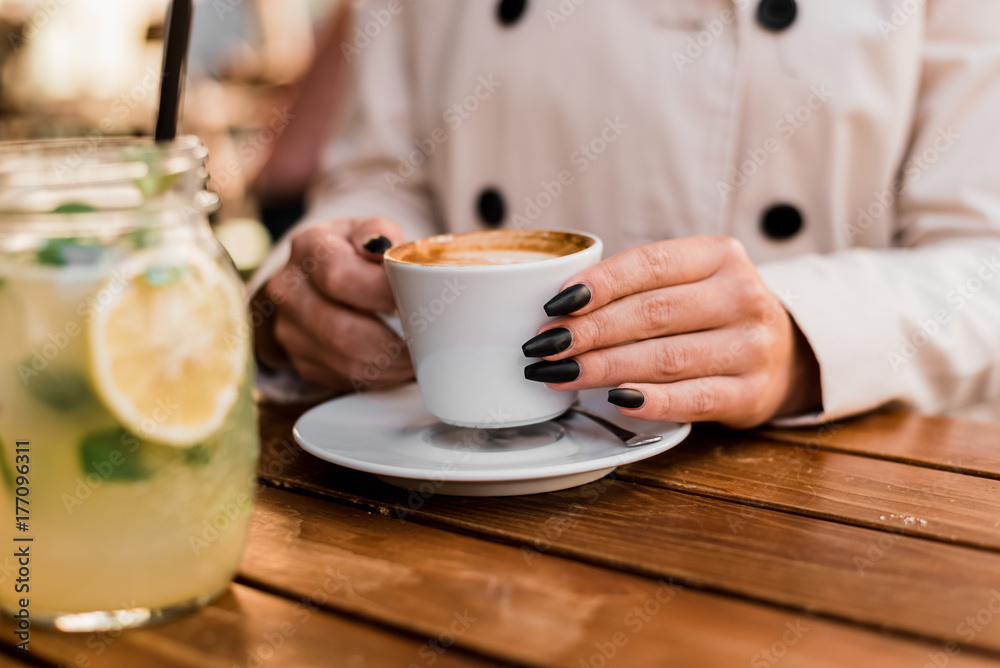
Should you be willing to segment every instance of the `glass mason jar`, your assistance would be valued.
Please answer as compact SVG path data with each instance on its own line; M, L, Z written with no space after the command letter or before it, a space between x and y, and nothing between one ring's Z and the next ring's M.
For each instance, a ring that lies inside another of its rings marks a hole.
M0 143L0 520L4 554L17 554L0 585L0 604L25 628L28 620L79 631L142 625L205 603L227 588L237 569L250 521L259 444L251 387L254 372L242 283L233 265L210 231L207 216L218 200L205 190L207 151L197 138L185 137L163 146L141 138Z

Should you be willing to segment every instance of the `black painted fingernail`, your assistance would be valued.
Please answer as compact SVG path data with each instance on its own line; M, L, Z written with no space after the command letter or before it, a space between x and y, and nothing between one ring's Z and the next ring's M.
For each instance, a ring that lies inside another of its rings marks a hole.
M580 365L574 360L569 359L552 362L546 361L535 363L525 367L524 373L526 380L548 383L562 383L574 381L580 376Z
M558 354L568 349L572 344L572 333L567 328L555 328L541 333L526 342L522 347L523 355L530 358L540 358Z
M378 235L380 236L374 236L369 239L363 244L363 248L370 253L375 254L383 254L392 247L392 242L384 236Z
M592 295L590 290L586 285L578 284L565 289L544 305L544 309L547 315L551 317L562 316L570 314L584 307L591 301Z
M633 389L615 389L609 390L608 397L609 403L620 407L634 409L643 406L645 402L645 396L641 391Z

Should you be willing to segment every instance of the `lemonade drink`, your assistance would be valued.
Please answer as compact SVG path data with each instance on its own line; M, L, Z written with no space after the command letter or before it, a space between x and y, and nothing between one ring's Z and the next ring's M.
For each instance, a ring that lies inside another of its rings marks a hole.
M19 584L17 559L0 560L0 605L16 614L28 599L31 619L79 630L139 624L209 600L229 586L245 542L254 491L258 438L252 391L253 373L243 297L235 272L204 221L173 218L163 210L109 227L93 204L60 204L59 223L41 232L21 215L19 231L6 229L0 216L0 523L3 554L29 549L30 576Z

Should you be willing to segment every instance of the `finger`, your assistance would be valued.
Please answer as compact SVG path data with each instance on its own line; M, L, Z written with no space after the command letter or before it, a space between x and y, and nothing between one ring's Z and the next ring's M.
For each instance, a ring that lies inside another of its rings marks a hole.
M294 369L301 379L308 383L339 392L345 392L351 390L349 379L324 365L310 360L299 360L294 361Z
M287 319L299 329L309 335L315 347L327 353L338 353L347 360L362 361L378 359L384 363L384 355L388 355L392 364L381 366L405 370L410 368L408 350L398 335L376 316L366 314L328 300L309 285L305 285L296 292L289 294L280 312L282 318ZM336 364L338 368L349 374L355 370ZM315 355L321 360L326 359L321 355Z
M700 282L647 291L617 300L584 315L563 317L546 324L539 334L524 345L525 356L557 360L632 341L719 328L731 322L743 312L742 303L723 291L724 282L714 277Z
M736 330L719 329L703 332L644 340L624 345L586 352L569 360L542 362L529 368L526 374L530 380L533 373L543 372L542 381L552 383L551 376L545 377L544 372L548 369L566 369L566 376L572 375L571 363L578 365L576 378L559 384L558 390L576 390L616 386L623 383L663 383L722 374L734 375L751 370L757 361L756 344L742 343Z
M350 239L361 256L371 260L382 261L385 251L404 242L405 237L400 227L392 221L383 218L353 219L351 225Z
M638 408L616 406L622 415L645 420L672 422L718 422L733 428L748 428L759 425L765 420L765 413L758 408L761 394L752 382L746 377L714 376L664 384L626 384L616 390L638 390L644 400ZM616 397L633 398L634 392L622 393L612 390L609 394L609 399Z
M294 366L300 377L307 382L340 392L349 391L381 390L391 388L402 384L413 378L393 379L383 377L370 382L357 377L349 377L341 375L325 365L311 360L299 360Z
M288 353L289 360L299 376L308 382L326 387L337 388L346 385L347 372L349 361L346 357L338 357L333 351L328 351L324 354L319 344L293 321L279 316L275 323L275 339Z
M372 379L373 369L377 370L379 376L406 378L413 374L407 345L399 336L378 319L333 304L320 315L300 325L325 350L347 358L347 366L342 368L345 374Z
M581 272L565 283L563 291L545 305L545 311L550 317L588 313L627 295L659 288L696 282L711 276L728 261L745 255L742 245L731 237L709 236L696 236L641 245L621 252Z
M337 387L348 379L353 389L374 389L412 379L414 375L408 352L401 342L389 342L372 357L356 357L349 351L334 349L324 342L317 340L314 334L301 328L297 322L280 317L275 327L276 338L289 350L294 367L305 380L329 387Z
M326 298L361 310L373 312L391 312L395 307L387 274L381 264L361 256L352 241L323 226L318 226L304 231L292 238L290 264L307 277L308 282Z

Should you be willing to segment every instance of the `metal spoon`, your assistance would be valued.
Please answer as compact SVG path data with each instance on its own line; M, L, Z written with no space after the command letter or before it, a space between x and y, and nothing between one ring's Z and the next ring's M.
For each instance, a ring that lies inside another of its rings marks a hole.
M604 428L613 434L618 438L628 447L633 447L651 444L662 440L662 436L649 434L638 434L613 423L599 415L576 404L574 404L564 413L558 419L562 419L575 414L581 415L591 420Z

